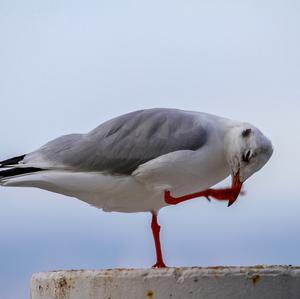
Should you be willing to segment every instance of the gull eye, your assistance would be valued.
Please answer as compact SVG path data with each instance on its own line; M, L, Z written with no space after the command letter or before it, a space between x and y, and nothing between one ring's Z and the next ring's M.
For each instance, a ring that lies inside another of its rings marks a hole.
M251 150L247 150L243 155L242 157L242 161L247 162L249 162L252 156Z

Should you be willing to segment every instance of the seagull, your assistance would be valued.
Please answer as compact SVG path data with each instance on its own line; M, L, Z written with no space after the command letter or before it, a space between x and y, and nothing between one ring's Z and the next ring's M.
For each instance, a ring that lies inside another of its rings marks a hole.
M77 198L106 212L150 212L152 216L151 226L156 252L156 262L153 267L165 267L160 241L160 227L157 217L160 209L199 197L227 201L229 206L233 204L241 192L242 184L253 174L262 168L270 158L273 152L272 143L261 131L249 123L237 121L201 112L162 108L156 108L136 111L120 116L105 122L86 134L73 134L62 136L47 143L35 151L0 162L0 185L16 187L34 187ZM232 176L232 183L230 187L222 189L211 188L228 176Z

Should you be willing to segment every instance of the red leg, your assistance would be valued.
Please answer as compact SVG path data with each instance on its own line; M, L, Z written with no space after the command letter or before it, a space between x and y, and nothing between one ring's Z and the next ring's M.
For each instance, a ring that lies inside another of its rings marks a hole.
M228 206L232 205L235 202L241 191L242 184L239 180L239 174L237 174L237 175L233 177L232 186L231 188L221 189L208 189L203 191L185 195L177 198L172 196L170 192L171 191L165 191L164 194L164 198L166 203L174 205L194 198L201 197L205 197L210 200L210 197L214 198L218 200L228 200Z
M170 193L170 191L165 191L164 196L165 202L172 205L176 205L177 204L194 198L201 197L205 197L209 199L211 197L218 200L228 200L228 206L229 206L234 203L238 196L240 192L241 191L234 188L228 188L226 189L208 189L203 191L185 195L180 197L173 197Z
M157 221L157 216L153 211L152 215L152 219L151 226L153 234L155 244L157 261L155 265L153 265L153 268L162 268L166 267L166 266L163 260L161 248L160 239L160 227Z

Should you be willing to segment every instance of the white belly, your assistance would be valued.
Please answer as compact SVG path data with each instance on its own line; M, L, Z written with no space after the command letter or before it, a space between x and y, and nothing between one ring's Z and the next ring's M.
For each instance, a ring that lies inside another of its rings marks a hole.
M75 172L51 170L34 173L24 176L14 177L0 183L4 186L34 187L77 198L105 211L129 212L154 211L158 210L165 205L161 196L156 192L145 189L143 185L131 176L116 176L95 172Z

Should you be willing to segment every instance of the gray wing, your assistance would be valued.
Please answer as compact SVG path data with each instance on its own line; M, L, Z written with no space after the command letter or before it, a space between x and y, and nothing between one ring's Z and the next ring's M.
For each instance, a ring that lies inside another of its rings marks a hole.
M123 115L102 124L87 134L75 134L63 136L48 143L38 150L26 156L24 160L25 163L41 163L45 162L53 167L58 167L69 168L78 171L102 171L117 174L131 174L140 165L157 157L171 152L183 150L196 150L203 146L206 142L208 134L198 114L181 110L157 108L153 109L142 110Z

